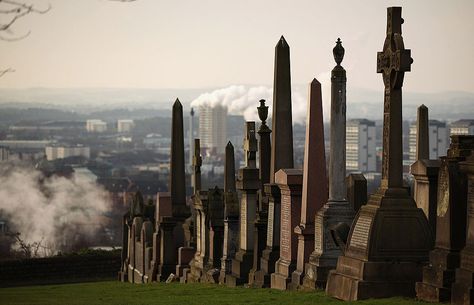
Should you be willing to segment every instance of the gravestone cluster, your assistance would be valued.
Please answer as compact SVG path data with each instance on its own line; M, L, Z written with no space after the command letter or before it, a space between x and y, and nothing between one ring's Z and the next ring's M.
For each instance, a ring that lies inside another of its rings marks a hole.
M417 161L410 167L415 180L412 192L402 181L402 89L405 72L410 72L412 61L410 50L403 47L401 7L389 7L387 11L387 29L383 50L377 54L377 72L381 73L384 84L382 180L379 189L368 198L366 180L362 174L351 174L346 177L346 72L341 64L346 53L339 38L332 52L336 63L331 75L331 101L329 167L326 166L321 85L316 78L309 85L303 169L294 168L290 63L290 47L282 35L275 48L272 127L267 126L268 110L265 100L255 101L260 122L246 122L243 142L245 166L235 171L234 145L230 141L225 148L224 188L215 187L205 190L201 189L201 169L200 140L194 139L192 184L193 192L188 201L185 194L183 109L178 99L173 105L172 124L170 192L158 194L156 203L145 203L138 192L132 201L130 210L123 218L122 266L119 275L120 280L136 283L168 281L215 283L230 286L266 287L284 290L325 289L328 295L344 300L405 296L435 302L452 302L456 304L474 304L474 153L474 136L452 136L447 156L437 160L429 160L428 108L422 104L418 110L417 133Z

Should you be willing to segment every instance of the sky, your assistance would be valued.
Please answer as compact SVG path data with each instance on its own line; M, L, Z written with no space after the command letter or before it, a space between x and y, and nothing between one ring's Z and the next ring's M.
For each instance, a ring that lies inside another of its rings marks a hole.
M274 0L172 0L141 0L125 3L102 0L30 0L39 7L53 6L45 15L30 15L18 21L12 30L19 35L32 31L27 38L14 42L0 41L0 69L11 67L17 71L0 77L0 88L28 88L35 87L58 88L213 88L239 84L271 86L273 81L274 47L283 34L291 48L291 70L293 84L308 84L314 77L328 79L335 64L331 51L340 36L346 51L342 65L347 69L348 86L373 90L383 90L382 76L376 73L376 52L381 51L386 32L386 6L403 6L402 15L405 21L402 28L405 47L411 49L414 61L411 71L405 77L404 90L415 92L467 91L473 93L474 49L474 0L427 0L405 1L361 0L356 1Z

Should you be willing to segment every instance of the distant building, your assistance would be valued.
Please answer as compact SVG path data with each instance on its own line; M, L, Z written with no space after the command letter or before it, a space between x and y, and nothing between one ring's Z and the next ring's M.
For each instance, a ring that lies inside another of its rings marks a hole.
M86 158L90 158L90 148L86 146L76 145L78 146L58 145L48 146L45 148L45 152L47 160L50 161L58 159L62 159L70 157L74 157L81 156Z
M227 107L220 105L212 106L204 105L199 107L199 135L201 148L206 154L211 155L214 153L222 154L224 153L227 139Z
M7 161L9 158L9 151L8 147L0 146L0 162Z
M117 123L117 131L120 133L129 133L133 130L134 126L134 121L129 119L125 119L121 120L118 120Z
M86 123L86 130L89 132L97 132L95 133L105 132L107 129L107 125L104 121L96 119L91 119L93 120L87 120Z
M0 142L0 146L7 147L11 150L42 150L53 142L48 140L1 140Z
M449 145L448 134L448 130L445 122L441 122L437 120L429 120L429 159L436 159L442 156L445 156ZM416 139L417 135L416 122L415 122L410 125L409 136L409 155L410 163L416 162Z
M346 124L346 167L347 171L373 172L376 171L376 143L375 122L364 119L355 119L351 120L348 120Z
M474 135L474 119L462 119L451 123L450 128L450 135Z

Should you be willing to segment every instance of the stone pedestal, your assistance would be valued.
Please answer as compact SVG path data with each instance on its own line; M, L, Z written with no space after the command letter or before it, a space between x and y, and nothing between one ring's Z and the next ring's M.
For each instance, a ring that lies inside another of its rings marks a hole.
M281 201L281 194L278 185L274 183L265 184L265 194L269 200L268 207L267 232L266 247L262 252L262 256L260 262L260 269L255 272L252 287L270 287L270 274L275 272L275 264L280 255L280 223Z
M161 251L160 256L160 263L158 267L158 274L157 276L159 281L163 281L167 279L170 274L176 272L177 258L177 245L183 244L184 237L184 233L182 229L178 224L178 221L172 217L162 217L160 224L160 247Z
M367 181L363 174L352 174L354 173L348 175L346 179L347 187L347 199L352 207L355 213L357 213L362 205L365 205L367 202Z
M433 237L436 236L437 195L438 189L438 173L440 165L440 160L425 160L419 160L411 165L411 173L414 177L414 199L418 207L422 209L428 220L433 233Z
M232 262L232 274L226 276L226 284L231 287L247 283L249 271L252 267L253 259L253 228L256 216L256 212L258 200L257 195L257 191L259 187L258 169L246 167L239 170L239 178L237 184L237 189L241 190L240 213L240 248Z
M230 217L224 221L224 241L223 256L221 261L221 265L219 279L219 284L225 284L226 276L232 274L232 261L235 257L235 255L239 246L238 242L239 228L239 221L238 217Z
M303 176L302 170L296 169L281 169L275 175L275 182L279 185L281 193L280 235L280 256L275 265L275 272L271 274L271 288L286 290L291 281L291 273L296 270L298 242L298 236L294 233L294 229L300 221L301 211L301 196Z
M269 211L266 210L258 212L256 222L255 220L254 239L254 247L253 266L249 273L248 283L250 287L255 287L256 277L256 271L260 270L262 254L266 247L267 235L268 216L268 212Z

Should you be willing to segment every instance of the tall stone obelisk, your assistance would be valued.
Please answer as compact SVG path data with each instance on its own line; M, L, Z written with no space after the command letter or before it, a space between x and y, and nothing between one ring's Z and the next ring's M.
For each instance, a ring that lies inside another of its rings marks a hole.
M231 142L229 141L226 147L225 154L224 185L224 235L223 256L221 260L221 266L220 270L219 283L223 284L225 283L226 275L231 274L231 265L236 253L238 249L239 219L239 204L236 190L235 169L234 148Z
M425 105L421 105L417 111L417 119L416 128L417 132L416 137L416 160L429 159L429 126L428 109Z
M162 279L166 279L170 273L175 272L178 261L178 254L177 249L184 246L184 236L183 223L190 214L189 208L186 205L185 180L184 140L183 117L183 108L178 98L173 105L172 116L171 158L170 165L170 183L169 187L171 195L171 217L163 217L159 227L160 231L161 244L160 249L160 263L158 273Z
M337 268L329 273L326 291L329 295L345 300L352 300L398 296L415 296L415 283L421 279L423 265L428 259L428 253L433 243L428 222L422 210L416 207L415 202L403 186L402 171L402 89L404 73L410 70L412 60L410 50L405 49L402 36L401 26L403 22L401 15L401 7L389 7L387 11L387 33L382 52L377 53L377 72L382 73L385 88L384 109L382 179L380 188L370 198L368 203L361 208L351 228L343 256L338 257Z
M275 264L280 256L279 250L280 240L280 217L281 195L279 187L275 182L275 173L281 169L290 168L294 168L293 155L292 111L291 94L290 57L290 47L282 35L275 48L275 56L273 98L272 134L270 173L270 183L264 186L265 194L268 198L268 209L267 240L266 247L262 254L260 270L255 273L255 280L254 285L258 287L269 287L270 283L270 274L275 271Z
M346 148L346 85L347 81L345 69L341 65L345 52L339 37L333 50L333 54L337 65L333 68L331 78L331 106L330 129L329 196L329 200L318 211L315 219L314 232L315 240L314 249L305 268L304 286L308 288L324 287L326 282L329 270L334 269L339 255L341 255L341 249L334 242L331 236L330 229L335 225L350 227L354 216L354 211L346 198L346 182L345 178L346 166L345 160ZM325 186L322 187L323 181L319 181L319 186L315 186L321 194L319 195L322 200L325 194L327 201L327 190Z

